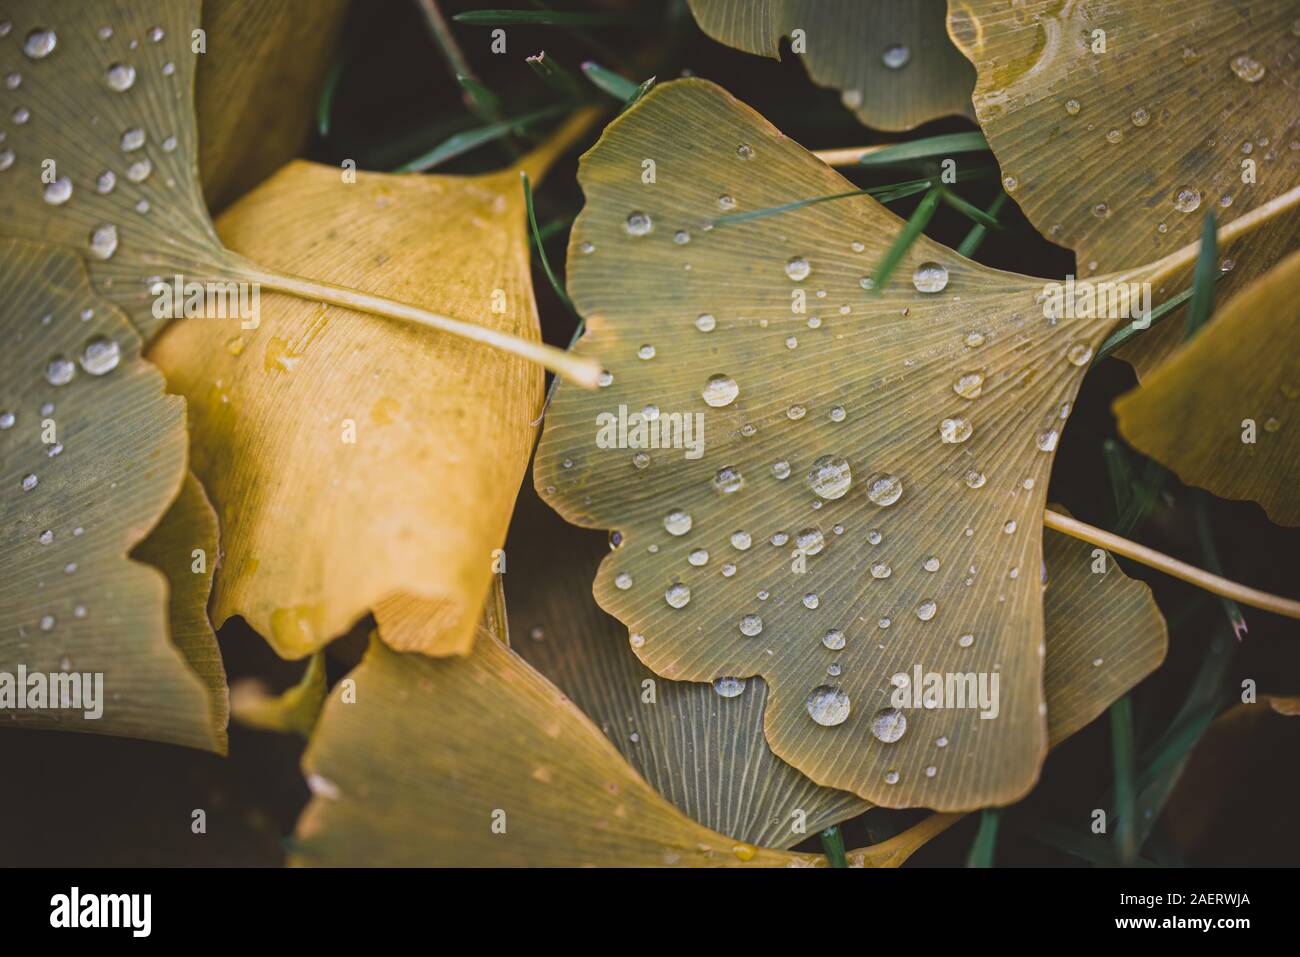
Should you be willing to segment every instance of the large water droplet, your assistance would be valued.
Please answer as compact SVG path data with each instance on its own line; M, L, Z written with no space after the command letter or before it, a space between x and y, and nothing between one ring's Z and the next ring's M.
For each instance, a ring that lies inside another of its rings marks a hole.
M691 594L689 587L681 583L674 583L665 592L665 600L668 605L676 609L680 609L690 602Z
M1262 63L1245 53L1234 56L1230 61L1230 68L1235 75L1244 81L1251 83L1257 82L1265 76L1266 69Z
M1174 207L1181 212L1187 213L1195 211L1201 203L1201 195L1199 191L1191 187L1184 186L1179 188L1175 194L1173 202Z
M653 225L650 216L644 212L634 211L628 215L625 224L625 229L630 235L639 237L646 235L652 231Z
M885 743L894 743L902 738L906 730L907 721L905 716L900 710L893 708L887 708L879 711L874 715L871 724L871 732L875 738Z
M734 466L725 466L717 471L712 483L715 490L725 494L730 494L739 490L744 484L744 479L739 469Z
M838 688L826 684L815 688L806 700L806 707L810 716L817 724L828 727L842 724L849 716L851 708L849 697Z
M739 387L733 378L724 374L715 374L708 379L702 391L702 397L709 407L719 408L727 406L737 398L739 393Z
M44 58L54 51L57 45L57 36L53 30L42 28L37 28L28 33L24 43L23 52L31 59L36 60Z
M934 262L925 262L918 266L914 272L912 278L914 286L920 293L937 293L943 290L948 283L949 275L945 266Z
M115 63L108 68L106 75L107 84L113 91L124 92L132 87L136 78L136 69L129 64Z
M867 482L867 497L875 504L882 507L894 504L901 496L903 490L901 480L894 474L881 473L872 476Z
M746 679L733 677L722 677L717 679L713 682L713 686L716 693L720 696L726 698L733 698L742 694L746 686Z
M819 528L807 528L797 533L795 541L797 547L806 555L811 556L820 553L824 546L824 536Z
M916 616L922 621L929 621L934 617L937 611L937 603L932 599L925 599L919 603L915 608Z
M750 613L743 616L740 621L739 628L742 634L748 637L754 637L761 633L763 629L763 623L762 619L759 615Z
M785 266L785 273L791 280L798 281L804 280L811 273L810 265L805 257L797 257L789 260Z
M817 459L807 477L809 488L822 499L833 500L843 497L849 490L852 479L850 465L844 458L828 455Z
M123 132L120 145L123 151L130 152L140 149L146 143L146 135L143 129L139 128L130 128Z
M67 175L57 177L53 182L46 184L43 195L46 202L52 205L61 205L71 198L73 191L73 185L71 180Z
M752 538L749 533L742 530L739 530L732 533L730 537L730 542L732 546L738 550L743 551L749 549L752 544Z
M118 245L118 238L116 226L112 224L104 224L97 227L91 234L89 244L90 251L97 259L104 260L111 258Z
M119 363L121 354L117 341L105 336L96 336L87 343L80 357L80 363L83 370L92 375L100 376L106 374L116 368Z

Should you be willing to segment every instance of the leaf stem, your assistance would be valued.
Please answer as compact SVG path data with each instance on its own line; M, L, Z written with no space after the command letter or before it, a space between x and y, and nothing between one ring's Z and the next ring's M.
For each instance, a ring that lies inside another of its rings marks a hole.
M1044 512L1044 525L1048 527L1151 567L1217 595L1289 618L1300 619L1300 601L1271 594L1238 583L1196 567L1150 548L1047 508Z

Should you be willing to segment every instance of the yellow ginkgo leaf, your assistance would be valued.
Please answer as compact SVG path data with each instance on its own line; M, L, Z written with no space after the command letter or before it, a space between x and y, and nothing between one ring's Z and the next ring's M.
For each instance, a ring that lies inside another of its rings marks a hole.
M236 318L254 325L256 298L265 286L314 303L333 303L509 351L592 385L598 371L539 341L509 337L482 320L479 312L451 318L377 295L267 270L223 247L208 217L198 181L198 148L193 91L196 58L205 44L197 1L99 0L53 6L33 0L18 0L7 13L0 42L0 114L13 118L0 145L0 235L61 245L83 256L97 292L123 309L148 343L171 318ZM218 55L243 60L248 51L223 45Z
M1205 488L1221 498L1259 501L1273 521L1286 525L1300 525L1300 341L1300 252L1295 252L1226 303L1210 323L1143 382L1142 386L1115 401L1120 432L1133 446L1175 470L1186 483Z
M348 6L347 0L281 0L271 4L256 0L206 0L201 11L209 48L199 60L196 82L196 102L200 134L199 156L204 192L211 207L219 210L269 176L284 163L297 156L307 136L319 91L340 33Z
M1251 0L1230 7L1208 0L1098 5L1050 0L950 0L948 24L952 39L974 64L978 75L973 96L976 117L1000 165L1006 190L1045 237L1078 253L1078 275L1088 277L1156 259L1197 239L1207 210L1225 224L1292 188L1300 178L1300 148L1293 105L1298 82L1295 27L1300 8L1293 0ZM1258 276L1300 242L1300 213L1292 211L1220 251L1224 268L1233 272L1218 283L1220 297ZM1180 333L1172 322L1140 337L1120 352L1145 375L1177 346ZM1166 277L1164 298L1190 285L1190 267Z
M6 345L0 356L0 660L0 715L4 724L145 738L224 752L224 714L220 711L221 665L214 639L196 624L205 603L207 579L200 575L172 590L171 620L181 651L169 639L168 578L156 568L128 559L128 553L163 519L158 535L182 534L216 561L212 527L194 522L190 489L171 516L162 518L185 481L185 409L182 400L164 393L164 378L140 357L140 340L122 313L94 296L82 264L70 253L14 241L0 241L0 325ZM167 561L167 575L176 581L179 570ZM144 560L158 558L146 543Z
M635 652L657 674L685 681L761 674L770 688L765 731L774 752L820 784L855 792L876 804L958 810L1013 801L1033 784L1048 741L1042 685L1043 609L1040 581L1043 506L1053 455L1094 348L1118 319L1064 311L1050 283L980 266L921 236L884 289L871 279L901 226L897 218L866 196L740 221L715 220L721 210L752 211L849 190L848 182L713 84L687 79L662 85L611 124L579 167L587 202L570 239L569 290L588 325L576 351L602 361L605 388L583 395L562 386L548 414L534 478L544 498L574 524L619 529L624 544L604 560L594 587L598 602L644 639ZM894 698L920 695L920 676L969 675L998 689L997 706L926 710L913 716L900 740L887 712ZM1107 282L1155 280L1191 257L1193 250ZM627 173L656 158L658 183L648 190Z
M511 507L525 470L541 396L541 369L514 356L332 306L263 290L257 329L215 320L176 323L161 336L150 354L190 403L194 465L223 521L225 562L217 577L212 611L216 623L240 614L284 656L294 658L313 653L374 609L384 638L399 649L444 654L466 651L493 571L491 549L503 543ZM479 177L405 176L361 173L350 183L329 167L296 161L233 206L218 223L229 247L288 271L445 310L480 316L487 327L526 339L539 339L519 168ZM554 153L548 150L523 161L536 179Z
M972 116L971 95L975 73L945 35L945 0L690 0L690 7L701 29L715 40L751 53L778 58L782 36L791 37L793 51L804 59L814 82L840 90L843 103L863 124L883 130L907 130L938 117L957 114Z

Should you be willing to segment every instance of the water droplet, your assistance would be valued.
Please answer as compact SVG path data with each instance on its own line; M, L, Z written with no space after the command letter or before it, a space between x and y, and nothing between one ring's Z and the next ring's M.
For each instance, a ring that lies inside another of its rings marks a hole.
M47 529L38 534L38 542L43 545L48 545L55 539L52 530Z
M946 444L956 444L966 441L972 435L973 427L967 420L960 418L948 418L941 421L939 428L941 441Z
M746 679L733 677L723 677L716 679L713 683L713 688L718 695L725 698L734 698L742 694L746 686Z
M811 556L820 553L824 546L824 536L819 528L806 528L798 533L795 540L798 548L806 555Z
M1018 186L1018 179L1014 176L1007 175L1003 179L1003 185L1005 190L1009 193L1014 191Z
M1258 82L1265 75L1266 69L1262 64L1250 56L1244 53L1233 57L1229 64L1232 71L1237 77L1248 83Z
M16 89L22 84L22 77L20 73L16 72L10 72L5 79L6 87L9 89Z
M38 477L34 474L28 474L21 479L21 488L25 491L30 491L38 485Z
M12 118L16 125L23 125L27 123L31 116L30 110L25 107L18 107L13 111Z
M885 783L892 785L898 783L900 776L899 772L895 770L889 770L884 777Z
M867 484L867 495L870 501L879 506L890 506L899 500L903 490L901 481L896 475L883 473L871 476Z
M1002 531L1006 534L1013 534L1017 528L1017 524L1014 520L1010 520L1005 523Z
M716 326L716 320L714 316L706 313L698 316L694 324L699 331L707 333L713 331Z
M790 464L784 460L780 460L772 464L772 474L779 480L785 480L790 476L791 472Z
M92 375L99 376L106 374L116 368L119 363L121 355L119 346L115 340L105 336L97 336L87 343L80 357L80 363L84 371Z
M1141 127L1146 126L1150 119L1150 114L1144 107L1139 107L1132 112L1130 119L1134 126Z
M750 613L743 616L740 621L739 628L742 634L748 637L754 637L761 633L763 629L763 623L762 619L759 615Z
M643 360L650 360L654 358L656 354L656 348L651 344L643 344L638 349L637 356Z
M934 617L937 611L937 603L932 599L925 599L915 607L915 615L922 621L929 621Z
M841 724L849 717L851 707L849 697L837 687L822 684L814 689L806 701L806 708L811 718L819 725L829 727Z
M13 427L16 421L16 416L11 411L7 411L0 412L0 430L7 430Z
M870 569L871 575L876 579L882 580L890 577L892 570L888 564L881 562L873 564Z
M1119 143L1122 139L1123 134L1121 130L1117 128L1112 128L1107 132L1106 137L1107 141L1113 144Z
M977 331L972 331L966 335L964 341L966 346L973 348L981 347L985 341L985 336L981 333Z
M910 60L910 50L905 44L891 44L885 48L882 54L882 62L888 69L902 69Z
M1077 115L1080 110L1080 102L1076 99L1072 98L1065 101L1065 106L1066 112L1070 115Z
M97 259L106 260L112 257L118 245L118 236L116 226L112 224L102 224L91 233L89 244L90 251Z
M905 715L899 710L895 708L887 708L879 711L874 715L871 724L871 734L883 743L894 743L902 738L906 730L907 721Z
M685 535L691 529L693 522L691 515L681 510L673 510L666 514L663 519L664 528L671 534L675 536Z
M652 231L653 225L650 216L644 212L634 211L628 215L625 224L625 228L629 235L638 237L646 235Z
M844 632L840 629L834 628L827 631L822 638L822 643L827 649L834 650L840 650L844 648L846 643Z
M806 410L802 405L791 405L787 410L787 416L791 421L796 421L804 417Z
M924 570L931 573L937 572L939 569L941 564L939 559L935 556L931 556L924 561L923 566Z
M621 590L626 590L631 588L633 584L633 580L630 574L624 572L616 575L614 579L615 586Z
M100 174L96 181L96 188L99 193L105 195L112 192L116 184L116 177L114 173L106 170Z
M640 470L647 468L650 464L650 456L645 452L641 451L634 454L632 460L634 467Z
M731 545L738 550L743 551L749 549L753 543L750 534L742 530L739 530L732 533L729 540Z
M38 622L40 630L47 632L51 631L54 627L56 623L56 618L52 615L46 614L41 617Z
M744 484L743 476L735 466L725 466L718 470L712 482L714 489L722 494L730 494L739 490Z
M974 400L981 395L984 382L984 375L978 372L971 372L963 375L955 382L953 387L956 394L967 399Z
M914 272L912 278L914 286L920 293L938 293L946 287L949 279L948 271L943 265L933 262L925 262L918 266Z
M65 175L56 178L53 182L46 184L44 191L44 200L51 205L61 205L71 198L73 191L73 185L71 179Z
M151 42L158 43L164 38L164 33L161 28L156 26L151 28L150 28L147 34L148 38Z
M969 647L974 643L974 635L967 633L969 634L964 634L959 637L958 642L959 646L964 648Z
M612 374L606 370L602 370L598 377L598 386L602 388L606 388L613 384L614 379Z
M1106 203L1102 202L1094 205L1092 208L1093 215L1098 218L1103 219L1108 217L1110 213L1110 209Z
M879 545L883 540L882 534L877 530L869 530L866 536L868 542L873 545Z
M141 183L152 173L152 165L150 160L146 157L142 157L131 164L128 168L126 174L129 180L134 183Z
M134 67L128 64L116 63L107 68L106 78L109 88L116 92L124 92L132 87L136 78L136 71Z
M1059 439L1059 434L1056 429L1051 429L1039 434L1036 441L1037 448L1041 451L1046 452L1053 452L1057 446Z
M45 378L50 385L59 386L68 384L74 377L76 370L75 363L63 356L56 356L49 361L44 374Z
M1076 343L1070 347L1067 353L1068 361L1073 365L1082 367L1088 364L1092 357L1092 349L1087 343Z
M738 146L736 152L739 159L746 160L752 160L755 156L754 150L748 145L743 144Z
M711 407L718 408L724 407L730 404L738 397L739 391L738 385L733 378L724 374L715 374L708 379L701 393L705 403Z
M643 635L636 633L629 633L629 642L632 647L638 648L644 645L645 639Z
M690 602L691 593L689 587L681 583L674 583L665 592L665 600L669 606L676 609L680 609Z
M796 257L789 260L785 265L785 273L792 281L802 281L810 274L811 268L806 258L800 257Z
M57 45L57 36L53 30L42 28L38 28L31 31L26 37L23 48L25 55L34 60L42 59L54 51Z
M811 610L813 610L819 607L819 597L814 593L808 593L803 596L802 602L805 607Z
M14 150L7 148L0 151L0 172L7 170L12 166L16 158Z
M816 459L807 477L808 487L821 499L832 500L841 498L848 492L852 480L850 466L846 460L837 456L828 455Z
M123 151L130 152L140 149L146 143L146 135L143 129L139 128L130 128L123 132L120 145Z
M688 231L684 230L677 230L673 236L673 242L678 245L684 245L690 242L690 235Z
M1199 191L1190 187L1185 186L1178 189L1174 196L1173 205L1178 211L1187 213L1195 211L1201 203L1201 195Z
M693 566L699 567L707 564L709 557L708 551L704 549L697 549L688 554L688 562Z

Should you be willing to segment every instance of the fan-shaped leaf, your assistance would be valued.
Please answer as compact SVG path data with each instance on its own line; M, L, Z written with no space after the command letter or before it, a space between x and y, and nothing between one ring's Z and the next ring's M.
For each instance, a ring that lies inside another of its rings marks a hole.
M1297 251L1226 303L1213 320L1137 388L1114 403L1121 432L1132 445L1175 470L1185 482L1205 488L1222 498L1258 500L1273 521L1289 526L1300 523L1300 334L1300 255Z
M168 586L163 574L126 556L161 519L185 480L185 409L182 400L164 394L163 376L140 358L140 340L122 313L94 296L81 263L72 254L20 242L0 241L0 299L5 347L0 357L0 675L0 700L11 721L26 726L140 737L224 752L224 718L215 699L222 681L215 643L196 626L206 598L206 577L173 589L171 615L184 655L168 640ZM17 701L20 668L31 674L77 676L77 691L97 696L97 704L76 710L38 709L30 697L25 708ZM189 524L192 504L189 491L158 533L166 536ZM212 548L207 561L217 558L210 527L188 527L190 548ZM209 683L213 700L188 665L186 657ZM83 720L84 713L98 709L102 716Z
M510 509L527 463L542 383L540 369L513 356L343 309L263 290L257 329L214 320L176 323L159 338L151 355L190 403L194 462L223 522L225 563L217 577L213 608L215 622L239 613L285 657L300 657L317 650L374 608L385 640L402 649L449 654L466 650L492 573L491 546L503 542ZM237 203L218 222L229 246L280 268L366 291L394 293L405 300L482 317L491 327L533 340L540 337L531 286L525 219L518 169L475 178L358 174L355 183L345 183L335 169L297 161ZM528 159L535 177L546 159ZM315 227L301 228L308 213Z
M943 115L972 115L970 96L975 75L944 32L944 0L690 0L690 7L702 30L718 41L751 53L778 58L781 38L802 30L795 51L803 56L813 81L841 91L843 102L863 124L885 130L906 130Z
M1225 224L1291 188L1300 176L1300 149L1294 104L1298 82L1295 27L1300 8L1293 0L1257 0L1227 5L1205 0L1101 5L1040 0L1011 4L998 0L950 0L950 35L978 70L973 99L976 116L1000 164L1006 189L1044 236L1077 252L1079 275L1090 276L1150 261L1195 240L1205 211L1212 208ZM1221 297L1263 272L1300 242L1300 213L1290 212L1220 252L1235 270L1218 288ZM1120 352L1145 375L1177 346L1180 334L1169 324L1142 336ZM1162 298L1190 285L1190 267L1168 278Z
M262 181L297 154L308 134L315 101L338 39L348 7L346 0L282 0L273 4L249 0L208 0L203 6L203 23L208 35L208 53L199 59L196 83L196 105L200 132L199 155L204 191L211 207L218 210Z
M689 80L663 85L613 123L579 167L587 202L571 237L569 290L588 323L577 352L599 358L608 371L605 388L584 396L562 386L550 411L534 473L539 490L570 522L621 530L625 544L603 562L595 587L598 602L644 638L636 653L654 672L684 681L762 675L770 687L765 731L772 750L821 784L853 791L877 804L962 809L1013 800L1032 785L1047 742L1042 691L1041 515L1052 456L1088 359L1113 319L1045 317L1043 281L987 269L920 237L886 288L863 291L901 224L871 198L855 197L710 229L720 207L745 211L846 191L847 182L712 84ZM890 705L896 675L912 676L918 666L926 673L1000 676L997 720L982 720L976 708L920 711L897 742L873 736L873 719ZM658 162L657 185L646 187L632 174L647 156ZM648 429L658 434L689 448L652 448ZM645 420L645 430L618 431L619 417Z

